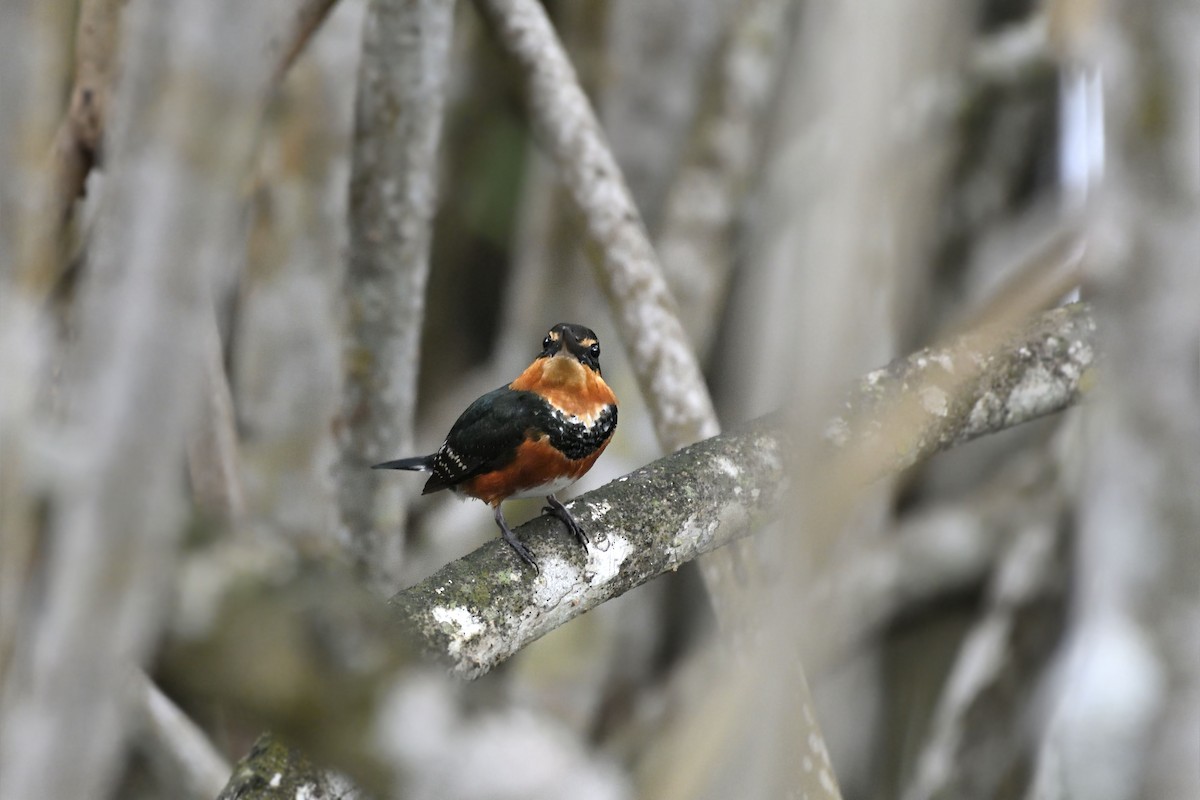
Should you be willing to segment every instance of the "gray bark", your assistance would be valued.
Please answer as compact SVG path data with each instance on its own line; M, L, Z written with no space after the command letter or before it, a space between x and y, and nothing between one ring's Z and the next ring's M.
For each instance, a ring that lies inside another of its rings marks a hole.
M0 796L17 798L100 797L111 787L126 731L123 683L130 663L144 658L155 636L169 586L182 497L178 477L200 369L200 330L211 309L211 281L240 245L238 186L248 167L269 71L262 49L272 5L245 7L235 3L145 2L127 8L125 35L131 44L115 99L107 146L109 164L73 366L67 386L69 426L55 446L68 456L55 468L43 601L5 681L0 729Z
M709 353L727 296L731 273L738 259L734 251L735 228L753 184L766 121L792 31L788 12L795 7L785 0L752 0L738 4L732 27L716 56L684 156L666 199L662 225L657 242L662 258L664 273L680 309L682 323L701 357Z
M226 372L221 338L214 312L210 313L199 334L202 344L202 383L199 390L200 406L197 420L187 444L187 462L193 498L199 508L214 519L230 523L242 517L246 509L246 504L241 475L234 401Z
M344 386L338 503L353 558L369 580L387 594L400 584L405 506L401 492L368 469L372 464L412 453L419 347L437 190L437 153L442 123L454 5L452 0L374 0L368 11L364 27L364 49L360 70L350 195L350 252L345 284L348 329L344 341Z

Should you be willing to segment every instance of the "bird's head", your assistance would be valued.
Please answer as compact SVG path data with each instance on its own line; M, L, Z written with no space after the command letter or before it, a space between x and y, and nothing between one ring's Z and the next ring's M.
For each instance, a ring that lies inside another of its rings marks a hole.
M601 373L599 361L600 345L596 334L590 329L580 325L565 323L558 323L550 329L543 340L543 349L538 358L566 358L574 360L597 373Z

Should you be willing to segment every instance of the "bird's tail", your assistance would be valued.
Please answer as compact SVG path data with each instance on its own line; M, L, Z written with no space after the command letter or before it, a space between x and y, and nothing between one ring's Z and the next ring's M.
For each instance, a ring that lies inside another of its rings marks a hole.
M432 471L433 467L433 455L413 457L389 461L374 465L371 469L394 469L414 471Z

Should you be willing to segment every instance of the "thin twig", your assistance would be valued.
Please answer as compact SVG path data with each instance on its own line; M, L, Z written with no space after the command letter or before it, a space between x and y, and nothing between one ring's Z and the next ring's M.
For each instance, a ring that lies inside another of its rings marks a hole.
M967 634L945 684L933 718L932 727L903 795L906 800L969 795L994 796L1021 776L1031 755L1025 733L1029 709L1021 700L1033 697L1062 630L1065 613L1065 549L1062 545L1062 493L1051 489L1052 495L1036 505L1021 506L1021 516L994 571L985 612Z
M139 722L135 736L140 747L155 767L164 785L172 789L172 796L202 800L208 800L218 794L229 779L231 768L200 728L168 697L154 683L145 673L138 670L131 678L134 706L139 712Z
M295 0L293 7L288 10L285 21L286 27L279 39L276 52L277 62L272 83L280 83L297 58L303 51L336 4L338 0Z
M198 420L187 444L187 458L193 498L199 508L215 520L233 522L242 516L245 510L245 500L241 477L234 403L224 361L223 351L215 314L210 314L202 335L203 381L201 387L201 405Z

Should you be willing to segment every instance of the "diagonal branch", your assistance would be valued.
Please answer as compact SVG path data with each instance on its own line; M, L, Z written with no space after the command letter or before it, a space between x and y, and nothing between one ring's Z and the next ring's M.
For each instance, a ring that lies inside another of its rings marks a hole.
M487 15L503 46L518 60L527 74L530 109L543 143L581 213L589 242L597 251L597 276L611 304L620 334L651 412L660 444L667 452L715 434L719 427L701 371L680 322L657 257L635 203L583 89L543 6L535 0L479 0L478 7Z
M782 430L767 420L700 442L575 500L572 511L607 550L591 549L586 555L548 518L535 519L517 532L537 550L543 573L535 577L524 572L501 541L493 541L391 599L403 624L414 630L426 649L449 662L456 673L470 677L481 675L544 634L605 601L751 532L757 523L769 518L785 489L787 445ZM1047 312L995 345L995 339L967 334L948 347L926 348L866 376L853 391L847 406L856 412L831 424L834 445L878 451L874 421L893 404L912 399L917 417L904 418L913 431L902 451L891 450L873 473L879 475L902 469L937 452L1068 407L1080 397L1080 382L1094 361L1093 326L1087 306L1077 304ZM983 365L976 379L963 383L952 399L937 386L949 358Z
M297 0L288 6L283 19L283 28L278 39L273 40L271 51L276 58L276 65L273 81L276 85L281 82L288 71L329 15L338 0Z
M75 70L69 105L56 131L50 154L51 184L45 202L45 236L61 248L65 228L71 220L76 201L84 195L89 174L101 162L108 123L108 108L118 71L121 19L127 0L83 0L80 6L75 42ZM337 0L280 0L275 7L275 15L262 43L264 52L274 65L271 86L277 85L327 17ZM41 294L49 292L60 277L62 253L49 263L56 266L25 277L32 287Z

